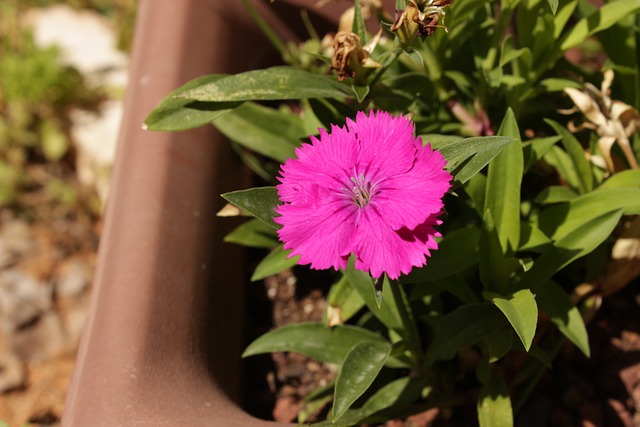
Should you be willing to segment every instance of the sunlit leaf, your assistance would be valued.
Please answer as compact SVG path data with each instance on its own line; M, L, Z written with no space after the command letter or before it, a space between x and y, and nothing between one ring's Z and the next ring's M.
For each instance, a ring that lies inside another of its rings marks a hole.
M516 332L524 346L525 350L529 350L535 334L538 317L538 311L534 295L527 289L522 289L510 295L504 296L488 292L484 292L484 296L501 310Z
M243 209L268 225L277 229L281 227L272 220L276 215L275 208L279 203L277 191L275 187L258 187L245 190L241 190L222 194L222 197L231 203Z
M384 365L391 351L391 345L385 342L372 340L361 342L353 346L353 347L346 356L336 380L333 409L332 410L332 421L334 422L340 419L355 401L366 392L373 382Z
M306 71L283 66L250 71L225 77L215 81L201 84L175 96L179 98L211 102L223 102L257 100L282 100L306 98L347 98L352 96L350 88L328 77Z
M246 357L259 354L287 351L303 354L322 362L340 365L354 346L362 342L376 341L386 343L380 336L365 329L353 326L343 325L329 328L320 323L297 323L287 325L264 334L250 344L243 353L242 357Z

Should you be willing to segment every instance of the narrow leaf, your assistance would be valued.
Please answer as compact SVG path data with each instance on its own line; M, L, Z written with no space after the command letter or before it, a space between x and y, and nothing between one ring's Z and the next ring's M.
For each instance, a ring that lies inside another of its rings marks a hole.
M501 310L518 335L524 346L525 350L529 350L535 334L538 317L538 311L534 295L527 289L522 289L507 297L488 292L483 293L484 296Z
M512 427L514 422L511 401L507 387L501 376L497 371L493 371L487 383L481 388L477 403L478 419L480 427Z
M258 219L252 219L245 222L225 236L224 241L226 242L238 244L250 247L265 248L272 248L278 245L279 243L277 235L274 229Z
M145 120L144 125L148 130L159 131L178 131L185 130L201 126L209 123L237 107L243 102L230 102L208 103L199 102L188 99L176 98L183 93L193 88L215 82L228 76L223 74L217 74L197 78L189 82L180 88L172 92L166 97L154 109Z
M384 365L391 351L392 346L388 343L379 341L367 341L356 344L347 355L342 365L336 380L332 418L333 422L339 420L350 407L371 385Z
M543 285L536 287L536 296L540 309L546 313L557 326L562 333L566 337L573 343L588 357L590 356L590 349L587 330L580 312L574 305L565 291L556 283L552 281L548 281Z
M605 180L598 188L599 190L604 189L618 187L631 187L640 188L640 169L631 169L629 170L625 170L617 173Z
M519 142L520 134L513 111L509 108L497 134L502 136L511 137L519 141L509 145L489 164L485 200L485 210L491 210L502 249L505 255L514 253L517 248L520 232L520 189L524 166L522 146Z
M257 266L251 278L251 281L257 281L281 272L296 265L299 259L299 256L289 257L291 251L283 249L283 245L278 245L275 249L270 252Z
M351 349L356 345L362 342L378 341L382 343L387 343L380 336L365 329L353 326L343 325L330 328L326 327L321 323L298 323L287 325L264 334L250 344L241 356L246 357L260 354L285 351L300 353L325 363L341 364Z
M176 97L200 101L221 102L257 100L281 100L307 98L345 98L351 96L350 88L328 77L302 70L282 66L250 71L229 76L213 82L208 82L181 93Z
M595 182L595 178L592 171L591 166L585 155L585 151L581 145L573 135L563 126L553 120L545 119L545 122L551 126L555 130L557 134L561 136L563 145L572 162L578 177L581 193L585 193L590 191L594 188Z
M275 208L279 203L277 191L275 187L258 187L245 190L241 190L222 194L222 197L229 202L243 209L266 224L276 229L280 228L280 225L274 222L273 219L276 215Z
M622 216L622 210L614 210L588 220L565 235L554 244L558 250L542 254L534 263L531 269L524 274L521 283L522 287L532 289L535 294L537 287L545 283L558 271L575 260L591 252L606 239L610 236Z
M249 149L282 163L294 156L294 149L300 145L300 140L307 136L300 118L294 114L265 107L251 102L248 102L213 122L214 126L228 138Z
M459 186L467 181L481 170L509 144L514 142L515 138L503 137L473 137L453 142L443 147L439 150L448 162L446 167L454 176L455 186Z
M557 11L558 7L558 0L547 0L548 3L553 14L555 15Z
M616 1L608 3L597 9L592 14L578 22L565 37L562 42L560 48L564 51L581 43L591 35L608 28L627 16L631 15L640 10L640 0L625 0L623 1Z

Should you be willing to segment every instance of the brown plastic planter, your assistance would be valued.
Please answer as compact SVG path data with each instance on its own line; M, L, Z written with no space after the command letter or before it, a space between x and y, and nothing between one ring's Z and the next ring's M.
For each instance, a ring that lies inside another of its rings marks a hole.
M240 395L243 300L243 255L240 249L220 242L231 222L216 220L215 213L221 206L220 192L241 188L245 173L221 136L210 127L179 133L148 132L141 129L144 118L167 93L193 78L207 73L233 73L266 66L274 55L239 0L140 0L131 76L99 256L89 316L81 344L62 422L65 427L164 426L256 426L275 423L258 420L245 413L235 403ZM273 5L258 0L254 2L289 39L297 32L284 23L301 22L294 7L315 5L315 0L280 0ZM339 4L316 11L322 18L335 21L348 2L331 2Z

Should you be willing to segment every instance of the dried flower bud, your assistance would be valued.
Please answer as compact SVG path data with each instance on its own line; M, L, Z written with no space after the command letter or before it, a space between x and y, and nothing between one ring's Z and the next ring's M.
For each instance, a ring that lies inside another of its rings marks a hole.
M444 24L444 8L453 3L453 0L409 0L406 9L402 10L396 10L396 17L390 31L396 32L402 46L407 47L412 43L416 36L424 37L430 36L434 33L436 28L441 28L448 29ZM442 26L438 24L442 16L443 22Z
M341 31L337 33L334 39L334 50L332 58L332 69L337 71L341 81L348 77L360 79L364 78L369 72L371 68L379 68L381 65L371 59L369 56L378 40L380 33L370 41L364 48L361 44L359 36L354 33Z

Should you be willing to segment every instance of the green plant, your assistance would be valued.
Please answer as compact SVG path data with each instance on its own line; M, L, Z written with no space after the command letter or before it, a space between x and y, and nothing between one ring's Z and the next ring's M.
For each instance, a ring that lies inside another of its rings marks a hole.
M640 212L640 174L637 168L640 91L638 65L627 58L636 58L640 49L634 33L640 1L609 1L599 9L582 0L460 0L396 1L401 12L392 18L380 13L384 37L378 39L365 31L360 1L355 1L352 31L345 37L335 36L333 57L323 57L316 40L292 51L310 47L309 56L284 67L256 70L232 76L215 75L198 78L169 95L147 119L146 124L152 130L181 130L210 123L228 137L249 166L265 181L275 184L279 163L286 162L318 127L340 126L363 110L382 110L411 116L418 134L445 157L454 186L444 200L446 215L440 228L443 236L425 267L415 269L395 282L357 270L352 257L346 268L337 273L329 295L325 324L290 325L262 336L247 347L244 356L276 351L295 351L340 367L335 384L307 399L308 409L322 404L333 394L331 418L316 425L359 425L410 415L434 406L461 404L461 382L476 384L478 420L481 426L509 426L566 339L588 356L591 350L581 310L592 306L593 298L607 294L606 278L599 281L620 233L619 225L631 223ZM263 187L223 194L239 213L254 217L227 236L226 241L273 249L255 269L252 280L258 280L298 263L281 244L282 235L276 209L284 200L276 187ZM574 136L568 116L558 111L573 104L565 94L591 97L598 111L575 110L574 120L598 121L599 114L624 128L625 138L635 141L635 151L630 156L621 133L612 141L602 127L587 126ZM619 73L611 94L594 94L591 88L602 80L600 66ZM612 115L605 98L625 100L625 115ZM261 22L263 28L287 59L297 57ZM504 375L523 352L528 354L517 378ZM270 108L260 101L300 101ZM578 290L584 283L596 283L586 295ZM595 56L601 64L594 67L587 55ZM440 27L446 6L446 32ZM324 74L331 70L337 71L339 79ZM636 276L623 278L623 287ZM458 363L463 356L473 364Z

